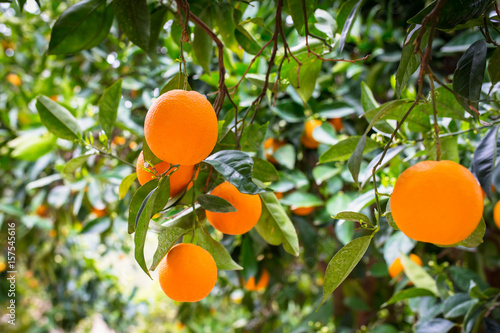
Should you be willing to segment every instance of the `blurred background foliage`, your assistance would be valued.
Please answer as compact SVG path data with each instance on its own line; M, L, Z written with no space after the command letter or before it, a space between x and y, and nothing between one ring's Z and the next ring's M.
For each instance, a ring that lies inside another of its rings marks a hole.
M500 197L495 190L485 201L486 234L479 248L443 248L413 241L383 222L366 256L348 278L319 310L325 266L337 250L362 233L356 224L331 218L345 209L373 216L374 194L370 181L359 191L345 163L353 151L334 150L334 154L324 155L334 144L362 134L369 122L362 115L386 102L398 99L395 75L402 56L402 49L412 18L425 7L427 1L364 0L341 53L337 45L348 14L357 1L318 1L309 19L310 30L335 45L331 56L355 59L370 55L369 59L356 63L323 61L310 57L292 16L300 1L288 0L285 4L283 18L287 42L303 65L300 88L295 79L296 63L284 61L279 95L274 106L271 98L261 105L254 122L269 125L265 137L279 143L247 149L256 156L273 161L281 177L269 187L282 194L281 203L287 207L300 239L301 253L297 259L278 247L267 245L255 230L243 236L224 236L222 242L245 271L220 271L219 282L209 297L197 304L176 304L165 296L155 281L150 281L133 260L133 243L126 226L131 193L119 201L117 189L122 179L133 171L129 166L102 154L92 155L81 168L65 169L68 160L91 150L55 137L43 127L35 107L36 96L45 95L72 111L83 131L97 142L104 140L97 114L97 104L103 91L121 78L123 90L116 125L111 138L112 153L133 164L142 147L144 115L161 88L179 71L181 25L175 12L164 9L161 18L155 18L160 37L148 54L127 40L115 20L107 37L96 47L67 55L47 55L52 25L75 1L27 1L22 12L18 2L0 4L0 75L5 78L0 83L0 221L3 235L8 221L17 222L18 330L24 332L140 332L153 331L228 332L410 332L481 331L498 333L500 273L500 232L493 222L493 206ZM276 9L274 1L199 1L189 1L192 10L219 33L232 28L235 34L225 37L224 61L227 87L236 85L259 48L272 37ZM381 192L390 193L398 175L420 157L432 159L436 151L429 114L421 112L409 120L395 142L390 160L377 174ZM467 114L448 91L439 90L443 111L439 124L442 133L465 132L443 138L443 157L469 167L475 150L486 132ZM472 24L447 31L437 30L430 65L443 82L450 83L458 60L474 41L484 38L479 29ZM436 280L439 295L414 297L387 306L383 304L408 285L408 279L390 279L387 268L400 252L419 254L427 271ZM216 49L197 40L182 44L191 88L212 97L218 82ZM249 107L263 87L270 48L252 66L233 98L241 108ZM480 104L481 120L498 120L500 90L486 77L482 89L485 101ZM359 181L367 181L367 164L379 154L388 135L382 126L371 131ZM242 277L265 269L270 272L270 284L262 291L247 291ZM310 133L319 145L311 150L300 143L306 120L322 119L322 125ZM413 74L400 97L415 99L417 78ZM220 119L233 120L234 110L226 98ZM2 290L7 290L5 255L0 260ZM145 253L153 254L157 238L149 235ZM227 140L219 143L219 149L235 146L230 134ZM491 7L486 14L497 28L499 21ZM155 1L149 1L151 13L163 8ZM498 29L491 29L491 38L500 42ZM301 216L297 208L310 208L311 213ZM195 38L204 38L193 26L189 26ZM396 116L388 117L387 126L394 127ZM6 292L0 293L0 303L7 304ZM2 319L2 331L12 330ZM277 56L277 64L283 56L282 49ZM276 73L271 73L270 82L276 80ZM325 50L320 42L313 46ZM222 235L210 229L220 239Z

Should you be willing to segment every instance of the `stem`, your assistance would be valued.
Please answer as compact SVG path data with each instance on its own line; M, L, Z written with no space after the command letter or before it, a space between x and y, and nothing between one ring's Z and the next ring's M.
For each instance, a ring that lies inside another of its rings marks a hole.
M131 166L129 167L135 168L136 166L128 162L113 154L105 151L99 148L92 145L89 145L85 144L85 145L88 149L89 147L99 151L100 154L103 155L114 158L115 159L126 165Z
M435 90L433 76L434 75L430 74L429 75L431 90L431 95L433 111L434 125L435 134L436 138L436 160L440 162L441 156L441 141L439 135L439 127L437 117L437 111L435 99Z

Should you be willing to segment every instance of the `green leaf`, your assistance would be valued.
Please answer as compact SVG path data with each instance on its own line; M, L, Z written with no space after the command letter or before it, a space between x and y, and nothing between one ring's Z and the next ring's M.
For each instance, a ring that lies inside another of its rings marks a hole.
M167 204L169 200L170 196L170 175L166 175L161 178L158 183L158 188L156 192L157 193L155 203L153 210L153 215L163 210Z
M258 157L253 157L254 164L252 177L263 182L269 182L278 181L280 178L278 172L272 163Z
M81 136L81 130L75 117L65 108L56 102L47 97L42 95L37 98L36 106L42 123L48 130L60 138L68 140L78 140Z
M166 18L168 11L166 6L160 6L155 9L151 14L150 38L149 42L148 53L151 59L156 62L157 60L157 54L159 35L163 29Z
M130 235L135 231L137 215L145 198L158 186L158 180L152 180L137 189L132 198L130 202L129 208L128 227L128 231Z
M211 37L200 27L197 24L194 29L194 36L192 44L195 57L198 63L203 69L205 73L210 73L210 63L212 58L213 44ZM209 26L213 25L212 24L211 7L207 6L203 10L198 16Z
M135 172L131 174L130 174L122 179L122 180L119 187L119 200L122 200L126 195L130 187L137 178L137 173Z
M351 136L344 140L340 141L336 144L331 147L320 156L319 161L321 163L325 163L335 161L343 161L348 160L356 148L361 137L359 136ZM363 152L365 154L379 147L378 143L373 140L369 138L366 138L366 143Z
M497 47L493 53L489 61L488 66L488 71L490 78L492 84L494 85L499 82L500 82L500 47Z
M171 78L163 87L160 92L160 96L161 95L171 90L180 89L184 89L184 81L185 77L185 75L179 72ZM188 91L192 90L189 84L187 82L186 89Z
M122 83L122 79L120 79L111 86L105 90L99 102L99 120L104 131L109 138L111 138L117 116L118 109L121 97Z
M273 152L273 157L277 160L280 165L282 165L288 169L293 170L295 167L296 158L296 154L295 147L291 144L286 144L284 145Z
M377 108L380 106L379 104L375 99L371 90L367 84L363 81L362 83L361 81L361 104L365 113L369 111Z
M361 164L363 160L363 152L365 148L367 139L366 134L362 136L361 136L360 140L359 140L353 153L348 160L348 168L352 176L355 183L359 186L358 178Z
M388 223L394 231L395 230L399 230L399 229L393 218L391 211L390 204L390 197L389 200L387 202L385 215Z
M455 318L464 316L469 308L478 301L471 299L469 295L465 293L457 293L445 299L443 306L443 314L445 318Z
M420 288L412 288L408 289L405 289L398 292L394 295L386 302L380 307L385 307L400 301L416 297L433 296L435 296L432 292L426 289Z
M19 136L12 140L7 143L8 147L13 149L10 156L16 159L29 161L33 162L38 160L42 156L52 151L56 146L56 141L57 139L52 133L46 132L40 135L35 133L29 133Z
M336 219L349 221L356 222L371 223L370 218L365 215L361 213L346 211L337 214L333 217Z
M225 199L218 196L207 194L201 194L197 199L202 208L209 211L213 212L224 213L235 212L237 211L235 207Z
M453 80L453 90L457 93L465 98L467 102L464 102L461 98L457 98L457 100L464 108L468 112L477 119L479 115L468 106L471 105L477 110L481 92L481 88L484 78L486 65L487 45L484 40L479 40L472 44L465 53L458 61Z
M490 4L492 0L455 0L445 2L439 13L439 17L436 28L446 30L455 28L458 24L464 24L470 20L479 16L484 13ZM421 24L423 20L434 8L436 4L436 0L413 17L408 22L410 23Z
M299 191L295 191L281 199L281 203L289 206L293 206L297 208L304 207L315 207L324 205L324 203L319 197L314 194L306 192Z
M365 113L364 116L370 123L365 132L366 133L379 121L392 113L397 110L398 111L404 110L404 112L398 112L397 115L398 120L403 117L404 113L409 109L408 104L412 104L413 101L406 99L396 100L390 101L384 104L377 108Z
M138 220L137 226L135 232L134 238L135 252L135 259L139 265L148 276L152 279L150 275L145 261L144 252L144 248L148 229L150 220L153 214L153 208L155 204L155 200L158 192L154 189L145 199L145 204L144 209Z
M295 89L300 97L303 101L305 103L310 99L313 93L316 83L318 77L321 70L322 64L322 60L321 60L314 56L311 56L302 62L302 66L295 66L289 71L287 76L291 84ZM297 73L300 71L298 81L297 78Z
M90 156L95 155L93 154L85 154L87 155L83 155L73 158L67 162L64 166L62 170L62 174L68 177L72 177L73 173L85 163Z
M491 186L493 178L493 173L495 169L496 162L497 144L498 132L499 126L493 126L480 141L475 150L471 165L471 168L476 176L484 192L491 198Z
M146 0L113 0L113 9L120 28L131 41L145 51L148 53L150 41L150 23L151 19L149 9Z
M335 130L332 125L328 122L323 122L320 126L316 127L313 131L313 137L317 142L326 144L331 145L336 144L338 141L336 137L336 133Z
M113 12L111 8L106 6L106 0L84 0L72 6L63 12L54 25L52 29L48 52L50 54L59 54L74 53L98 45L108 35L112 22L113 16Z
M399 98L403 89L404 89L413 74L417 69L420 65L420 55L415 53L415 46L414 42L420 32L420 26L415 26L413 25L406 39L405 39L400 62L396 74L396 88L395 90L398 97ZM426 29L421 41L421 47L422 51L426 47L430 30Z
M402 145L388 149L380 165L377 166L376 171L380 170L387 165L390 161L401 153L408 146ZM367 181L369 181L372 177L372 171L375 166L379 161L381 159L383 152L382 152L372 159L366 168L364 173L362 177L362 182L361 188L363 188Z
M235 262L225 247L219 242L213 239L204 227L201 226L196 230L198 245L208 251L213 257L219 270L240 270L243 268Z
M342 32L338 43L340 52L344 49L346 39L349 34L353 24L355 20L355 18L361 7L363 0L351 0L349 1L345 1L339 10L338 20L337 23L339 27L342 27ZM338 22L341 17L342 22ZM345 17L345 20L342 18ZM350 13L347 15L345 14Z
M213 4L215 7L215 13L216 17L214 21L219 29L219 33L222 38L224 45L230 49L234 53L241 57L242 55L242 51L239 47L238 42L235 37L235 33L236 25L233 18L233 8L230 4L223 2L218 2Z
M255 255L252 244L252 239L249 237L244 237L242 241L241 248L240 261L243 268L241 273L245 281L248 281L251 277L255 277L258 273L258 262Z
M302 35L304 28L304 11L302 5L302 0L287 0L288 4L288 9L292 17L294 26L298 33ZM308 18L312 15L317 7L317 0L309 0L305 2L305 6L306 14Z
M271 245L279 245L283 243L284 249L288 252L296 256L299 256L299 247L297 233L291 221L273 192L267 192L260 194L262 202L262 214L255 228L262 238Z
M252 55L255 55L260 51L261 47L259 44L249 32L243 27L239 25L237 25L235 30L234 31L234 35L236 40L243 49L244 50L248 53Z
M400 257L402 264L404 268L404 271L409 280L413 282L416 287L426 289L434 293L437 297L438 294L439 296L436 282L423 268L411 260L410 260L408 256L402 253Z
M154 165L161 163L163 161L154 155L154 154L149 147L145 138L143 140L143 151L144 161L148 162L151 166L151 164Z
M192 231L173 226L175 227L170 227L158 234L158 245L153 257L153 261L150 267L150 271L154 271L158 265L165 256L181 237Z
M213 166L225 179L236 187L241 193L252 194L257 194L265 191L252 182L252 174L253 160L249 155L243 152L234 150L222 150L210 156L204 160L204 162Z
M455 325L456 324L448 320L439 318L435 318L428 321L423 322L419 322L419 323L416 328L416 333L445 333L450 331Z
M262 125L255 123L251 124L245 128L243 132L240 140L241 146L241 151L252 152L257 152L260 148L265 137L267 129L269 123L267 122Z
M312 172L313 178L314 178L317 185L319 185L325 181L330 179L341 173L342 169L340 168L334 168L330 166L324 165L319 165L313 168Z
M323 289L323 294L320 306L324 303L341 283L345 280L362 258L367 250L373 236L364 236L357 238L350 242L337 252L330 261L326 269L325 273Z

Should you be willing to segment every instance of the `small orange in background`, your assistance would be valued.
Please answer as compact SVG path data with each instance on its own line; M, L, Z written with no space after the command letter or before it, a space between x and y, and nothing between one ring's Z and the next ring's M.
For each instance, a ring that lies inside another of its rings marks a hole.
M107 214L106 209L98 209L94 207L92 209L92 213L96 215L97 218L101 218L102 217L107 216Z
M216 114L212 106L205 96L195 91L171 90L158 97L148 111L146 117L144 127L145 138L152 152L160 159L174 164L187 165L194 165L205 159L212 151L217 143L218 131L218 123Z
M331 118L333 119L329 119L328 121L334 128L337 132L340 132L344 127L344 125L341 118Z
M265 154L265 158L272 163L277 164L278 162L273 156L274 152L278 149L286 144L286 142L278 140L276 140L273 138L268 138L264 143Z
M51 229L49 232L49 237L54 238L57 236L57 231L55 229Z
M126 142L126 138L121 136L115 136L112 141L112 143L119 146L120 145L124 145Z
M394 278L404 271L404 268L401 262L400 258L396 258L390 266L389 269L389 275L393 278ZM414 262L420 266L423 266L423 263L420 257L414 254L410 254L409 259Z
M499 201L495 204L493 212L494 221L497 227L500 229L500 201Z
M47 217L49 214L49 210L47 205L43 204L39 206L38 206L35 213L39 216L42 217Z
M52 95L51 97L50 95L50 99L55 102L58 102L58 95Z
M181 165L175 172L171 174L170 179L170 197L173 197L182 192L189 183L188 190L192 185L191 180L193 175L194 169L194 165L189 166L185 165ZM142 150L137 160L136 167L137 176L140 184L143 185L149 181L158 177L156 175L153 171L152 166L147 168L153 172L149 172L144 169L144 158ZM167 162L162 162L155 165L155 169L160 175L170 168L171 164Z
M176 301L183 302L196 302L201 300L209 294L215 285L217 280L217 269L215 261L209 252L199 246L191 244L181 243L171 248L167 254L162 260L159 265L159 282L162 289L168 297Z
M315 207L298 207L292 206L290 207L293 214L300 216L305 216L310 214L314 211Z
M237 212L223 213L219 213L208 211L206 211L206 217L210 224L216 229L223 233L233 235L238 235L243 234L249 231L256 225L260 218L262 210L262 204L259 195L243 194L233 185L227 181L215 187L211 192L212 195L218 196L226 200L236 208Z
M17 74L13 73L9 73L6 77L7 81L13 85L18 86L20 86L22 83L21 79Z
M397 179L391 198L391 205L392 215L397 226L405 234L414 240L442 245L452 245L458 243L466 238L475 230L482 218L484 201L479 184L473 174L466 168L459 164L452 161L422 161L404 171Z
M315 149L318 147L319 143L315 140L313 136L313 132L317 127L321 126L322 122L319 120L310 120L306 122L305 123L304 131L301 138L301 140L302 144L306 147L311 149Z
M268 271L265 269L263 269L262 273L259 280L256 285L255 281L255 277L253 276L249 278L244 287L248 290L251 291L259 291L265 289L269 283L269 279L270 279Z
M1 261L3 262L0 262L0 272L3 272L6 268L7 267L5 263L6 262Z
M275 195L278 200L282 199L284 195L283 194L282 192L275 192Z

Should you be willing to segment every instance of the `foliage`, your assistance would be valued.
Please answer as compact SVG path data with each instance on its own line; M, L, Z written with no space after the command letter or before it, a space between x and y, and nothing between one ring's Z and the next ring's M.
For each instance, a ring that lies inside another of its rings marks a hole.
M32 271L40 286L29 286L32 276L20 275L19 298L51 304L37 314L45 329L73 330L98 312L115 331L185 330L306 332L313 331L430 331L496 332L500 326L499 302L500 234L493 221L492 207L500 198L499 133L500 14L497 1L435 1L426 7L426 1L305 1L301 0L223 1L73 0L60 2L15 1L0 5L1 75L17 74L21 84L9 78L1 82L1 179L0 218L3 233L8 221L16 221L19 271ZM396 229L388 200L397 177L417 160L450 159L470 168L486 194L484 219L473 234L456 246L446 248L415 242ZM149 165L157 161L143 140L143 119L154 98L171 89L191 89L207 95L219 117L219 139L212 155L198 165L199 173L192 188L171 199L162 195L169 183L168 175L139 187L134 177L136 159L142 149ZM195 304L174 304L162 294L156 299L136 295L149 274L155 280L155 266L176 242L194 240L213 255L220 270L217 286L206 300ZM204 210L231 211L231 205L206 193L226 179L242 192L260 195L264 213L254 230L242 236L223 236L206 224ZM126 268L137 273L136 283L112 276L101 257L116 257L123 252L138 260ZM265 267L271 275L270 286L262 293L244 291L244 280L261 274ZM309 150L300 143L305 120L321 119L324 123L312 132L319 148ZM263 143L269 136L287 143L272 153L278 164L266 161ZM391 280L386 268L401 255L405 275ZM290 212L297 207L314 207L314 213L301 217ZM22 327L35 331L37 325L26 315L19 318ZM424 268L412 263L406 256L413 251L424 260ZM325 121L341 117L343 129ZM279 200L272 191L285 194ZM150 305L139 311L141 303Z

